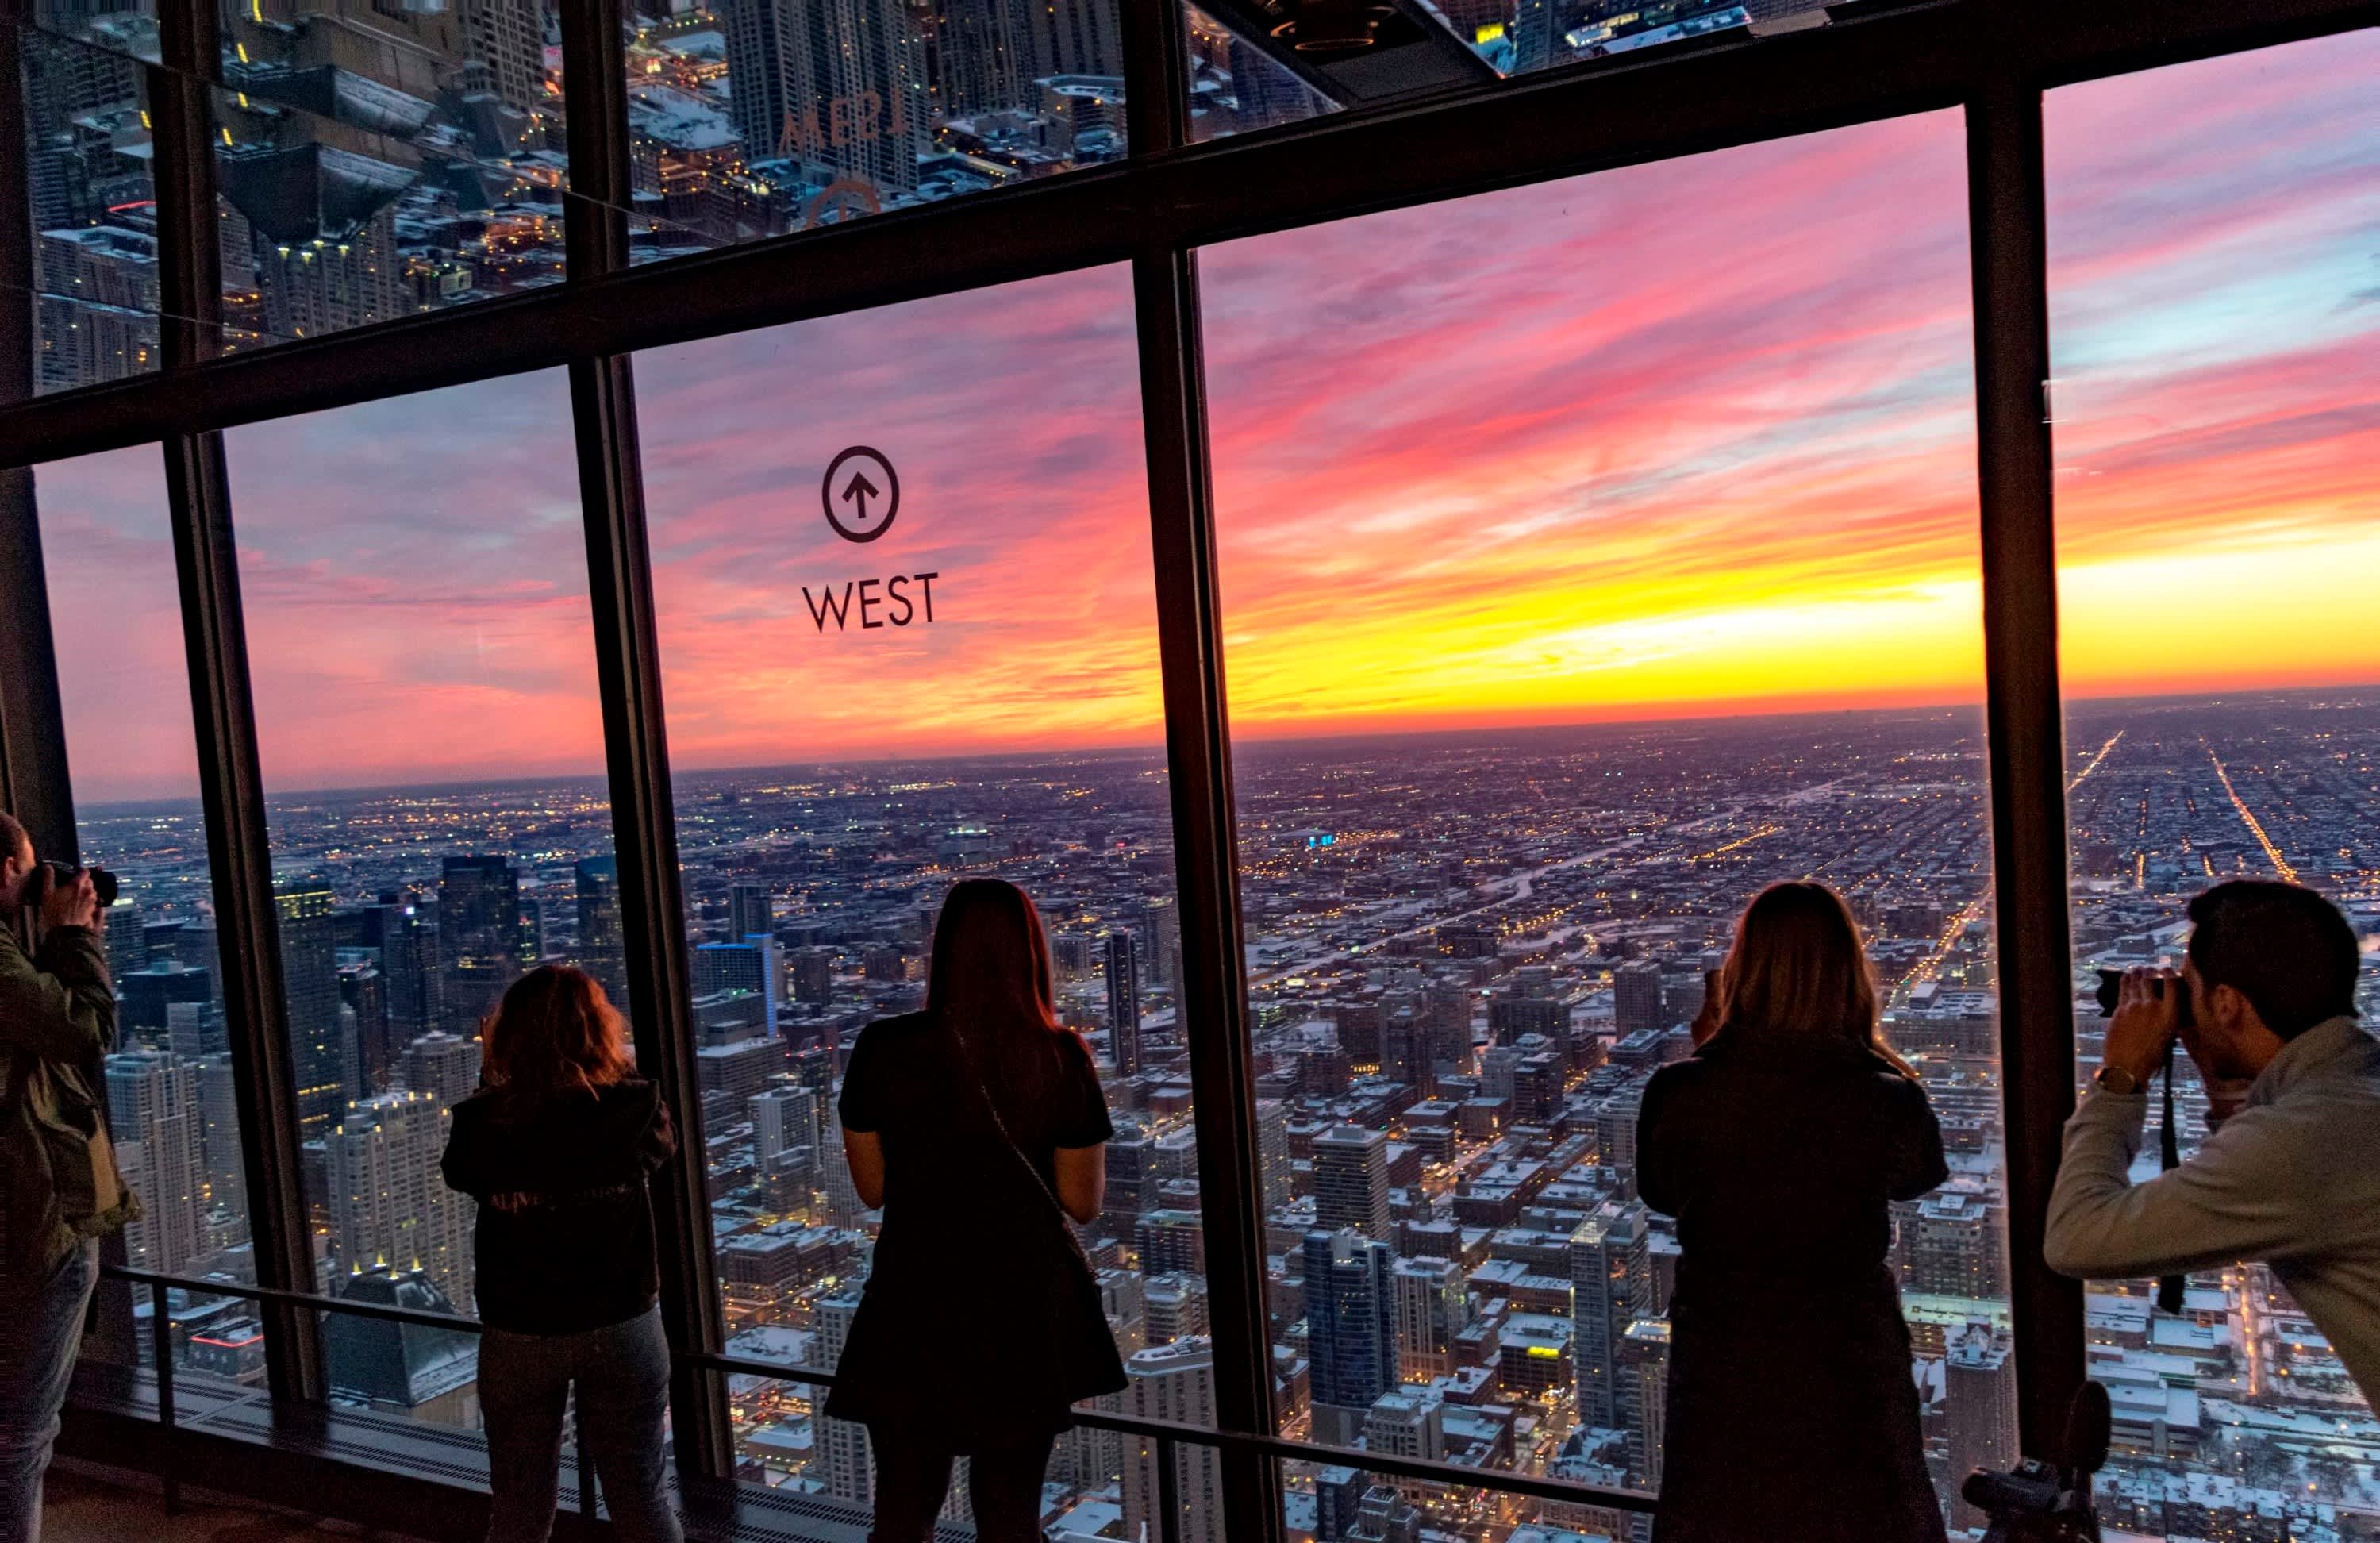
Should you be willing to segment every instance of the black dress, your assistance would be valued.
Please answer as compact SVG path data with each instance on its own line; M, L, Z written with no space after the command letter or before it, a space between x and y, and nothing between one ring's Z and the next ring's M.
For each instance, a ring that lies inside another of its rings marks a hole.
M1665 1543L1943 1543L1946 1529L1924 1457L1909 1337L1889 1266L1889 1201L1917 1198L1947 1177L1937 1124L1923 1089L1875 1053L1843 1040L1777 1033L1740 1037L1730 1031L1654 1076L1643 1103L1638 1132L1639 1185L1646 1205L1678 1218L1681 1255L1674 1295L1662 1487L1654 1536Z
M953 1452L1005 1448L1066 1428L1074 1402L1125 1386L1121 1359L1095 1298L1064 1288L1079 1278L1059 1210L1002 1138L953 1038L922 1013L878 1021L863 1031L848 1062L838 1108L844 1129L880 1135L886 1165L883 1219L863 1298L847 1337L824 1413L870 1424L911 1422ZM1114 1133L1087 1051L1073 1032L1052 1032L1023 1051L1047 1057L1039 1069L1014 1067L1002 1078L997 1057L1015 1053L1014 1040L981 1030L967 1035L1009 1135L1055 1192L1055 1149L1096 1147Z

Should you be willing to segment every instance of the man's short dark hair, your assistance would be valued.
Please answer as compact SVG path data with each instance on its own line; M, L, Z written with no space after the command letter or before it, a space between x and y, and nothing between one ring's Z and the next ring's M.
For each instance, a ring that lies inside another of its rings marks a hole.
M0 810L0 862L31 850L30 838L26 827L12 815Z
M2219 884L2192 899L2187 914L2194 926L2187 954L2208 989L2227 984L2242 992L2275 1036L2287 1042L2329 1018L2355 1014L2354 997L2361 963L2356 934L2341 912L2318 893L2296 884L2243 879Z

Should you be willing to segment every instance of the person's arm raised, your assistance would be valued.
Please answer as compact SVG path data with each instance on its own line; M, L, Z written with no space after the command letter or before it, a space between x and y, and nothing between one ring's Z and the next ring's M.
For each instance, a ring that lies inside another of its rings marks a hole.
M1103 1201L1105 1168L1104 1145L1076 1148L1056 1148L1054 1166L1057 1194L1065 1211L1077 1222L1088 1223L1099 1214Z
M876 1210L883 1205L885 1184L885 1164L882 1142L879 1134L871 1131L854 1131L847 1128L843 1132L844 1147L857 1195L868 1209Z

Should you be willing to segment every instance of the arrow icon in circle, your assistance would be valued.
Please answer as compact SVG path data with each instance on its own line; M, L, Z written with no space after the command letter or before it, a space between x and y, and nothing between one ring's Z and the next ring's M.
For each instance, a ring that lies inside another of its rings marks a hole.
M855 504L856 519L863 522L867 519L867 499L880 496L880 491L861 473L856 473L840 495L844 502Z

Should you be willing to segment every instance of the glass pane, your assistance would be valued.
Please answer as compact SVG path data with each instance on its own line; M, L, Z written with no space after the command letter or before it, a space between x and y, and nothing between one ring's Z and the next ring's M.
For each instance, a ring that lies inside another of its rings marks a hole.
M2003 1212L1961 121L1935 114L1232 243L1201 254L1241 854L1285 1432L1343 1447L1390 1440L1441 1410L1448 1452L1486 1466L1658 1487L1668 1295L1680 1256L1672 1222L1636 1197L1635 1120L1649 1075L1690 1051L1687 1029L1743 905L1769 881L1816 878L1846 894L1864 924L1892 1041L1916 1065L1952 1148L1948 1184L1897 1211L1889 1257L1915 1342L1928 1462L1949 1476L2010 1442Z
M1191 80L1190 133L1195 143L1304 119L1338 109L1338 104L1311 88L1269 54L1254 45L1195 6L1185 6Z
M221 91L212 92L224 287L224 347L236 350L499 297L562 280L566 162L557 9L547 0L318 6L305 0L225 0Z
M869 1268L880 1217L861 1208L844 1158L835 1105L844 1057L869 1021L923 1005L929 929L947 888L962 874L1010 879L1034 897L1051 933L1061 1015L1090 1043L1114 1123L1105 1211L1082 1230L1124 1352L1204 1334L1206 1294L1186 1051L1174 1007L1180 969L1130 276L1115 267L658 350L638 358L639 401L710 1181L724 1306L739 1354L832 1369ZM870 1493L856 1429L829 1422L813 1444L771 1444L756 1459L769 1474L862 1500ZM969 1335L920 1325L962 1380ZM978 1261L948 1260L954 1306Z
M341 1297L471 1314L473 1206L437 1177L452 1104L478 1086L480 1019L523 967L552 959L614 968L619 956L609 809L566 381L557 370L233 430L226 440L275 882L305 1180L325 1291ZM478 1423L470 1339L333 1315L325 1327L327 1371L339 1401L458 1425Z
M1125 152L1123 71L1116 0L977 0L923 8L890 0L693 0L638 16L626 47L637 261L649 261L925 204L1121 159Z
M22 26L17 30L25 105L23 141L30 191L33 333L32 385L36 393L62 390L141 374L158 369L159 268L146 72L134 57Z
M1494 1490L1373 1474L1348 1464L1291 1462L1283 1464L1283 1523L1292 1538L1365 1540L1420 1537L1491 1537L1505 1543L1618 1543L1649 1535L1650 1515L1585 1500L1538 1500ZM1183 1543L1221 1543L1224 1537L1212 1491L1184 1482L1180 1537ZM1175 1458L1184 1480L1209 1488L1217 1458L1206 1452L1184 1451Z
M2380 302L2372 260L2380 248L2380 32L2365 31L2052 91L2045 103L2063 688L2067 703L2079 1076L2091 1076L2104 1049L2096 970L2181 957L2190 898L2226 878L2291 878L2341 902L2364 941L2362 1012L2380 1010L2380 971L2374 970L2374 758L2380 748L2380 646L2366 577L2380 567ZM2113 1394L2118 1444L2100 1503L2110 1525L2157 1537L2356 1533L2380 1525L2380 1504L2368 1481L2380 1428L2334 1351L2265 1264L2233 1264L2192 1274L2180 1318L2156 1310L2153 1281L2090 1285L2090 1370ZM2180 1150L2186 1158L2206 1131L2206 1093L2186 1054L2176 1059ZM2134 1176L2157 1171L2154 1135Z
M27 9L32 24L44 31L147 62L157 63L162 58L154 0L33 0Z
M254 1284L239 1117L228 1046L163 458L154 445L38 466L33 475L82 861L117 873L120 895L105 915L105 941L118 1002L118 1040L102 1073L119 1162L144 1211L123 1235L125 1263L170 1275ZM261 1332L247 1302L192 1290L170 1294L176 1367L207 1378L252 1384L264 1377ZM145 1290L103 1297L103 1310L130 1310L141 1330L134 1343L143 1365L152 1354L152 1295Z

